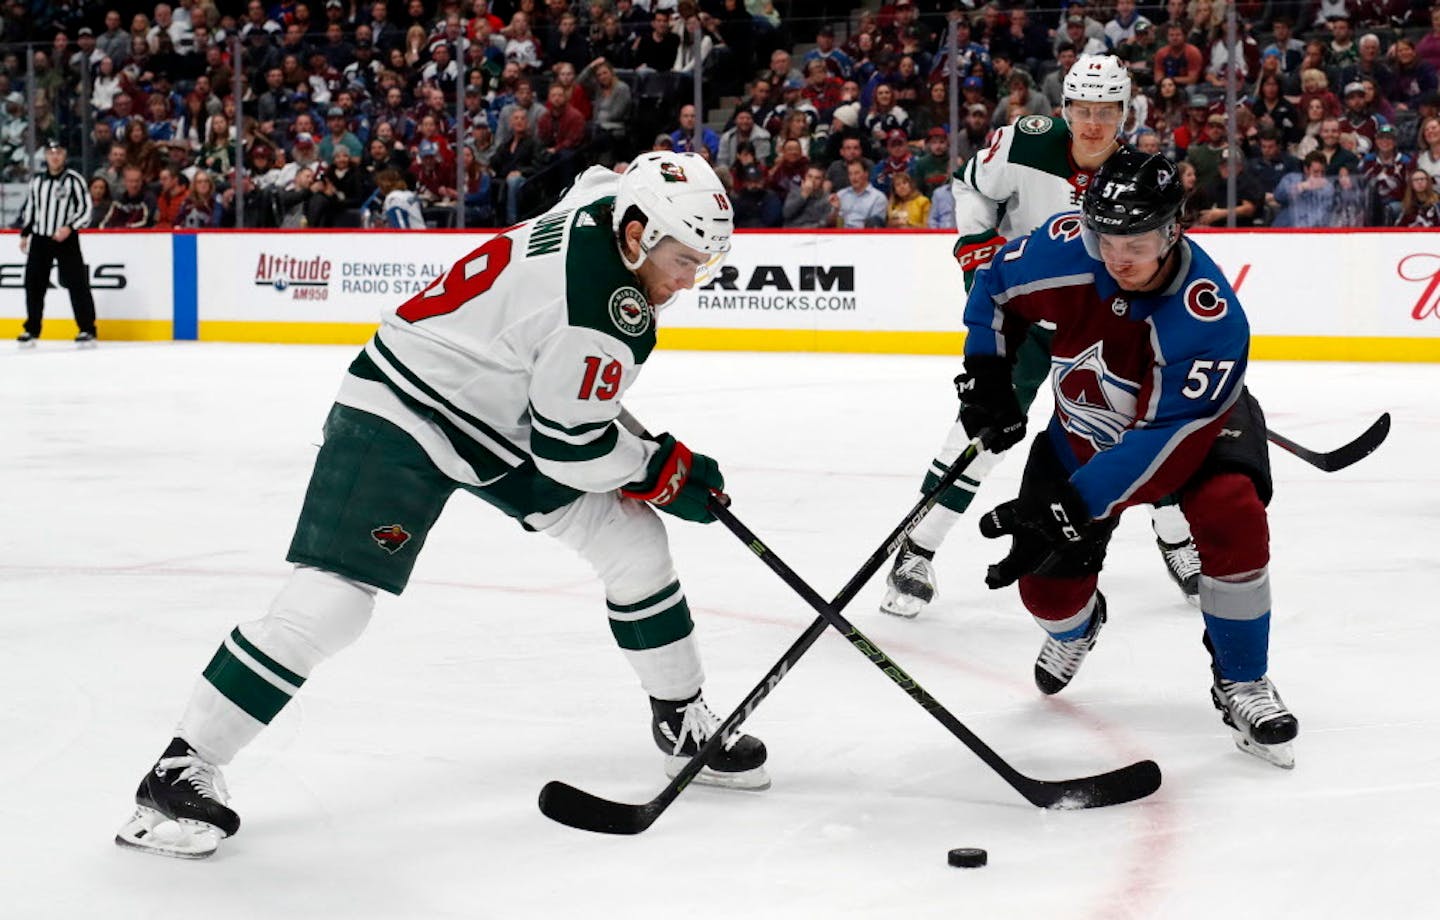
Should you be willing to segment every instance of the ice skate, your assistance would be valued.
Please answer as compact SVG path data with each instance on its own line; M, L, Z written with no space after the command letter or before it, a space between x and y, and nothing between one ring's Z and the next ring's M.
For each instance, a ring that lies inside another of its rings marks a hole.
M652 730L656 744L666 756L665 772L673 779L720 726L721 721L706 705L699 692L694 697L683 701L650 700L653 715ZM771 782L763 766L767 756L764 744L752 736L735 731L696 776L694 782L725 787L758 790L768 788Z
M97 345L97 340L95 334L90 332L80 332L74 339L77 349L94 349Z
M1058 640L1051 636L1047 637L1037 658L1034 671L1036 684L1043 694L1053 695L1064 689L1077 673L1085 658L1096 643L1099 631L1107 619L1105 598L1097 592L1096 601L1086 632L1080 637L1070 640Z
M119 845L171 857L198 859L212 855L223 838L235 835L240 825L239 816L227 806L228 794L219 768L199 757L182 738L175 738L141 782L136 794L137 811L118 833L114 841Z
M1298 733L1298 721L1286 706L1268 677L1252 681L1227 681L1217 676L1211 690L1212 700L1227 725L1231 727L1235 743L1240 750L1284 769L1292 769L1295 762L1291 743Z
M894 563L886 579L887 590L880 606L881 612L906 618L913 618L934 599L936 591L936 578L932 561L934 552L921 549L907 538L896 554Z
M22 332L16 339L18 347L22 349L30 349L36 347L37 337L28 332Z
M1183 593L1187 602L1198 607L1199 603L1199 581L1201 570L1199 555L1193 540L1188 538L1181 543L1171 544L1157 537L1157 545L1164 560L1167 572Z

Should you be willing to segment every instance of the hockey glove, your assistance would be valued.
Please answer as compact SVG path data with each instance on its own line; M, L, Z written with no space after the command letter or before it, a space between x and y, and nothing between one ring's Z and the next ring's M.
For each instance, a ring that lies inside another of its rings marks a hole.
M724 480L715 460L702 454L696 454L666 432L654 438L660 447L649 462L644 480L622 486L619 492L626 497L651 503L660 510L688 521L708 524L716 519L708 508L711 493L723 491Z
M999 454L1023 440L1026 432L1026 416L1020 406L1011 379L1010 361L1002 357L981 355L966 358L966 372L955 378L955 386L961 402L960 419L968 435L973 438L990 428L989 441L982 446L989 452Z
M1010 585L1024 575L1043 575L1060 559L1060 553L1081 543L1091 522L1085 503L1073 486L1066 482L1062 491L1048 501L1034 496L1017 498L999 505L980 519L980 531L984 537L992 539L1007 535L1013 537L1010 552L1000 561L988 567L985 581L988 588L996 589Z
M957 242L952 252L963 273L964 289L968 293L973 285L974 273L989 263L993 258L1008 241L997 233L989 237L979 234L963 237Z

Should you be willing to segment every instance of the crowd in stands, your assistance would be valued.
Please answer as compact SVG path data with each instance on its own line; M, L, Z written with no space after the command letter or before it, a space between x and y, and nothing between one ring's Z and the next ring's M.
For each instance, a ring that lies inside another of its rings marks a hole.
M707 156L730 188L739 227L946 227L955 224L948 179L954 167L985 149L996 129L1027 115L1060 115L1062 78L1080 53L1111 53L1127 64L1135 84L1123 140L1177 160L1187 189L1186 219L1198 225L1225 224L1228 181L1235 179L1238 224L1279 226L1440 226L1440 8L1419 0L1168 0L1163 3L994 0L893 0L864 11L826 0L234 0L179 0L147 6L68 0L42 3L0 2L0 178L19 181L37 166L25 144L55 139L88 158L96 227L201 227L246 227L429 226L505 226L546 208L580 170L594 162L620 169L643 150L668 148ZM1233 63L1224 37L1227 3L1234 2L1239 32ZM1233 68L1240 104L1227 115L1224 89ZM951 69L959 85L958 124L950 124Z

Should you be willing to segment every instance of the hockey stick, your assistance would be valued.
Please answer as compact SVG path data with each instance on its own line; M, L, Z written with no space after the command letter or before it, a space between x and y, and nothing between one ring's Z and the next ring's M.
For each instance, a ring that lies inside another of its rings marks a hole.
M1055 781L1038 780L1021 774L946 709L873 642L866 637L833 606L828 604L730 511L727 503L718 497L710 502L713 513L774 572L793 589L852 645L1032 804L1047 808L1074 809L1110 806L1145 797L1158 789L1162 779L1158 764L1148 759L1100 775Z
M1306 448L1272 430L1267 429L1267 437L1273 443L1324 472L1333 472L1346 468L1371 454L1386 440L1392 421L1388 412L1382 414L1371 426L1354 440L1332 451L1320 452Z
M828 624L824 615L812 622L708 740L654 799L638 805L605 799L559 781L550 781L540 790L539 808L548 818L575 828L603 833L635 835L649 828L698 774L725 739L743 723L825 631ZM980 453L980 441L977 437L934 484L835 597L828 609L843 609L885 563L938 500L941 493L952 485ZM646 435L645 429L622 408L619 422L636 435Z

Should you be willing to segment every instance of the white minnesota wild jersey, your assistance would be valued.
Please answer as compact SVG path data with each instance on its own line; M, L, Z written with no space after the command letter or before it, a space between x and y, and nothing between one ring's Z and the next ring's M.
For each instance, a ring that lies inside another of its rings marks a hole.
M954 251L965 272L968 291L973 270L988 261L1004 242L1027 234L1054 214L1077 209L1093 173L1075 166L1070 149L1071 133L1063 120L1041 115L1029 115L997 130L991 144L957 169L952 178L958 241Z
M655 313L620 258L612 229L611 208L620 177L609 170L592 166L553 209L489 240L383 319L381 327L352 365L336 401L383 417L414 436L438 467L454 480L472 485L488 485L533 457L541 474L584 492L604 492L642 478L656 444L630 434L616 423L622 398L655 345Z

